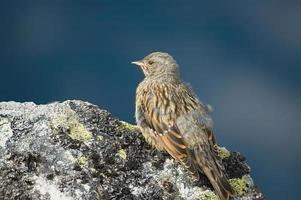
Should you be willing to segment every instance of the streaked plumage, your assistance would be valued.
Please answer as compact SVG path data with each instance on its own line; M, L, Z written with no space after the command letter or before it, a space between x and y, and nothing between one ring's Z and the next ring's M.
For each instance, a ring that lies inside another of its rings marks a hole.
M195 179L199 179L199 170L203 171L210 181L221 200L228 200L235 194L223 172L223 167L214 150L215 140L212 130L212 121L210 116L208 107L204 105L187 85L180 80L178 66L175 60L167 53L156 52L146 56L143 60L133 63L140 66L145 74L145 78L139 85L136 92L136 118L137 124L148 143L160 150L165 150L175 159L185 166Z

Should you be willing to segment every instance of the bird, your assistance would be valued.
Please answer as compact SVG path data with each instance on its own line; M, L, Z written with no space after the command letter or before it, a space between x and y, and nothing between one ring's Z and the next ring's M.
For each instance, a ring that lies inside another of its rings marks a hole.
M136 90L135 115L137 125L147 142L153 147L160 151L165 151L186 168L194 180L200 180L200 172L206 175L218 196L222 200L228 200L233 198L235 193L228 180L224 172L224 168L217 154L215 137L213 131L212 119L210 116L210 107L201 102L190 86L181 80L179 71L179 67L175 59L167 53L161 52L153 52L142 59L142 60L131 62L141 68L144 74L144 79L139 84Z

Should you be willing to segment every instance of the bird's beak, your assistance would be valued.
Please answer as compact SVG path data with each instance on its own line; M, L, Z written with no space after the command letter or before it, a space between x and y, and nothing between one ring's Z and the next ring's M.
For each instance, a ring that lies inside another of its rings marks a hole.
M135 61L130 63L133 64L140 66L140 67L144 65L144 62L142 61Z

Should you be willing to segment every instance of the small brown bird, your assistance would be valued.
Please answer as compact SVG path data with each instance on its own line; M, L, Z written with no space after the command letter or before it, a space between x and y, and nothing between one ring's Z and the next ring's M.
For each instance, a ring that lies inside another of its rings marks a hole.
M195 179L199 181L199 170L203 171L208 178L221 200L227 200L232 198L235 193L223 172L224 168L216 154L215 146L215 139L212 130L212 121L209 115L210 109L200 101L198 99L189 86L188 86L180 80L178 63L169 54L160 52L154 52L147 56L143 59L132 63L140 66L144 73L145 77L138 87L136 93L136 118L137 124L148 143L160 150L165 150L175 159L188 169Z

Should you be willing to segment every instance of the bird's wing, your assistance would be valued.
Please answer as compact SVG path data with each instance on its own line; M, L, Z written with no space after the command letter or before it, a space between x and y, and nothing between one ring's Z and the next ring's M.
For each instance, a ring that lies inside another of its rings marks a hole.
M165 150L173 157L186 167L192 174L198 180L198 171L195 166L190 155L189 151L188 146L183 135L179 129L177 125L177 119L180 113L186 109L191 109L189 108L194 106L190 104L183 107L178 107L183 103L181 103L183 95L181 94L173 93L170 91L175 91L176 88L170 88L174 85L168 85L162 84L156 88L155 87L155 91L150 90L145 92L143 100L145 120L150 128L152 129L160 140Z

